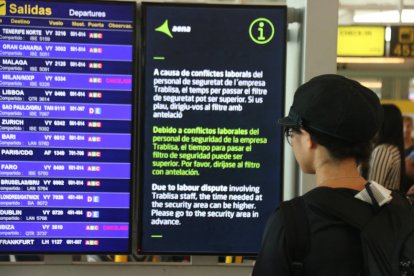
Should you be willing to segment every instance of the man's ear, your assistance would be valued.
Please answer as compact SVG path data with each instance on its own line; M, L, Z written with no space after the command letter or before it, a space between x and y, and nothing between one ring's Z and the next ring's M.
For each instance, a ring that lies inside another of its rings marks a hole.
M307 147L310 149L314 149L316 148L318 144L313 140L311 135L310 134L310 133L303 129L301 129L302 135L305 137L303 137Z
M318 145L312 138L311 136L310 138L311 144L311 148L314 149L318 146Z

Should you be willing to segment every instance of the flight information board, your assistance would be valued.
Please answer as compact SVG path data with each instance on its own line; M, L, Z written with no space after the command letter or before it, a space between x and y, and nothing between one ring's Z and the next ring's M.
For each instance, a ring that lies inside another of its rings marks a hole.
M282 132L276 121L283 116L284 107L286 32L286 6L193 5L155 4L143 3L143 10L143 102L143 122L142 169L140 182L141 200L140 238L139 251L145 253L203 254L257 254L266 220L281 200L282 158Z
M37 1L5 0L0 2L0 90L0 249L2 253L21 252L62 253L111 252L130 252L130 213L132 123L135 20L136 2L80 1Z

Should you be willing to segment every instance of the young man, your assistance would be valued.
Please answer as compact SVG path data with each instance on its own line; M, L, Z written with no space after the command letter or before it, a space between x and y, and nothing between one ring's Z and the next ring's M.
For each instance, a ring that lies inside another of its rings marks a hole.
M359 231L337 218L331 215L313 199L319 193L339 193L346 197L352 198L362 190L367 181L359 175L358 164L368 159L372 148L371 141L381 126L382 110L379 100L375 93L354 81L338 75L322 75L312 79L298 88L288 116L279 120L279 124L285 128L286 137L291 145L296 159L303 173L315 174L317 187L303 196L307 220L310 240L306 256L300 265L304 275L318 276L349 275L358 275L362 272L363 260ZM273 275L281 276L292 275L292 259L288 252L283 215L279 208L269 219L264 235L262 247L257 258L252 276ZM353 200L366 204L357 198Z

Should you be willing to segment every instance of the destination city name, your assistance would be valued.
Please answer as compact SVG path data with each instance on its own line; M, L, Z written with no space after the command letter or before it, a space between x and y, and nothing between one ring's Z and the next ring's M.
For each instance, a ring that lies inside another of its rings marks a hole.
M0 239L0 245L33 245L35 240L33 239Z
M25 95L23 90L9 89L2 89L2 95L9 96L23 96Z
M0 215L4 215L11 216L21 215L23 214L22 210L8 209L0 209Z
M38 186L42 184L43 182L43 184L47 186L51 185L56 186L63 186L67 185L72 186L83 186L85 181L76 179L76 180L54 179L42 179L42 183L41 182L40 180L36 179L1 179L0 182L1 185L5 185L24 186ZM100 182L96 180L91 181L89 180L90 184L96 184L96 182ZM64 183L67 182L66 184Z
M13 156L17 156L21 155L26 156L33 156L33 150L15 149L4 149L4 148L0 150L1 155Z
M40 180L30 179L1 179L0 182L1 185L8 185L31 186L35 186L40 185Z
M45 105L17 104L2 104L1 107L2 110L11 110L30 111L42 111L42 109L46 110L47 111L66 111L66 106L64 105Z
M42 30L28 29L24 29L6 28L2 28L2 30L3 34L16 35L42 35Z

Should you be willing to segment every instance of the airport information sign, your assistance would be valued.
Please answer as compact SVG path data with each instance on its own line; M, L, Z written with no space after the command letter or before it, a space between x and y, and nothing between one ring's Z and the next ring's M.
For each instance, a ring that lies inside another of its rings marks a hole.
M282 131L276 120L284 115L284 106L286 31L286 6L255 6L143 4L143 71L142 90L143 96L142 151L141 190L140 252L208 254L254 254L258 251L266 220L281 200L282 159Z
M130 248L130 216L132 118L135 3L78 1L39 1L5 0L0 2L0 190L0 252L16 252L73 253L82 252L128 252Z

